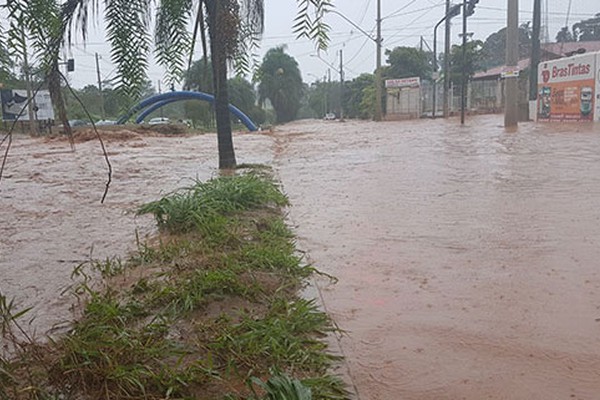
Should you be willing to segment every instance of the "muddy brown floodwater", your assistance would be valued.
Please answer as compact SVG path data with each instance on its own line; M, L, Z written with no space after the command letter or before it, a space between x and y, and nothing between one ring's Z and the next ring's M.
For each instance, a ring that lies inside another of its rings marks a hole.
M299 238L299 245L318 268L339 278L336 284L321 278L317 282L325 307L346 334L339 339L347 364L348 378L361 400L600 399L600 128L589 125L549 125L521 124L518 133L505 133L501 116L470 117L465 128L456 121L360 122L308 121L282 126L273 135L245 134L234 137L240 162L272 163L293 203L289 214ZM180 178L215 175L214 136L187 138L142 138L108 143L116 173L106 205L99 205L105 174L96 142L79 143L76 154L63 153L68 144L19 138L9 160L6 180L1 183L0 289L23 305L35 305L35 326L44 331L67 316L71 297L57 294L67 284L73 266L89 257L91 247L96 258L123 253L134 246L134 229L145 235L153 230L150 218L134 218L131 209L185 183Z
M312 262L340 279L336 285L320 282L325 305L342 329L349 331L341 340L351 377L361 400L600 399L600 131L590 126L522 124L518 133L504 133L502 116L469 118L464 129L454 120L372 123L305 123L282 128L276 150L278 168L293 205L292 216L303 247L309 251Z
M106 133L106 143L113 169L112 183L104 204L100 204L107 177L107 170L99 143L94 140L76 144L76 151L72 153L67 141L33 139L16 136L0 188L0 292L10 299L14 298L18 307L35 307L28 315L34 318L30 328L41 334L58 329L73 318L69 308L74 302L74 296L67 290L73 283L71 273L78 264L90 260L117 256L124 259L128 251L136 248L136 230L141 241L155 229L152 216L135 216L135 209L145 202L154 200L171 191L190 184L194 178L206 179L217 174L216 137L212 135L189 137L148 137L126 131L122 134ZM269 151L271 140L264 136L243 134L236 138L237 147L244 161L252 163L271 163L271 155Z

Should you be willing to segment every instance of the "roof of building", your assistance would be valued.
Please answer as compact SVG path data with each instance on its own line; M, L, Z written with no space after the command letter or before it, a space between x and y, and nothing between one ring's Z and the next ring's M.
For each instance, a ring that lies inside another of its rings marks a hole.
M480 71L474 74L473 79L474 80L488 79L494 77L500 77L503 71L504 71L508 68L504 65L500 66L494 67L484 71ZM518 62L518 67L520 71L521 71L529 67L530 61L529 57L528 59L523 59Z
M588 41L586 42L572 42L554 43L550 43L542 44L542 52L557 56L554 58L559 58L571 56L575 54L587 53L592 52L600 51L600 41Z
M543 61L572 56L572 55L600 51L600 41L589 41L587 42L576 42L550 43L542 44L541 49L541 58ZM484 71L480 71L474 74L473 80L482 80L500 77L503 71L504 71L508 68L504 65L500 66L494 67ZM520 71L528 68L530 64L530 58L519 60L518 65Z

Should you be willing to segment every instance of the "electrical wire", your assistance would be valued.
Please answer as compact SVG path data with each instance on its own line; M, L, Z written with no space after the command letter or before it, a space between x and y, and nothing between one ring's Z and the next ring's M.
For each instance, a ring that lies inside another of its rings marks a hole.
M369 1L367 2L359 22L356 24L360 26L364 20L366 16L368 10L371 3L371 0L367 0Z
M387 40L390 40L397 36L398 32L400 32L410 28L410 29L414 29L413 25L412 24L422 18L426 15L433 9L441 4L445 2L445 0L443 0L439 2L437 6L433 6L426 9L425 12L416 17L402 28L399 29L395 35L390 36Z
M444 3L436 3L438 4L434 4L431 6L413 10L400 14L388 17L385 19L397 18L395 17L400 17L412 14L425 10L432 10L432 9L440 7L444 5Z
M392 13L387 15L387 16L382 17L382 20L392 17L398 14L402 11L410 6L416 2L418 0L413 0L409 2L409 3L393 12Z

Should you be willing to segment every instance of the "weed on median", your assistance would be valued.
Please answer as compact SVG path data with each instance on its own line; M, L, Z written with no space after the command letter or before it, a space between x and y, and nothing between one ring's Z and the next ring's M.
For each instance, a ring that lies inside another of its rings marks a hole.
M295 247L294 236L285 223L281 208L289 202L265 169L254 168L244 173L201 182L141 207L139 213L153 213L159 227L159 236L150 243L138 243L138 249L126 262L114 259L91 263L88 267L103 276L103 285L92 285L88 274L76 291L87 300L82 316L67 335L40 346L26 336L19 335L18 312L2 297L2 336L13 343L10 359L0 357L0 399L265 399L343 399L348 396L341 381L329 373L337 359L329 353L322 339L334 330L330 320L313 302L296 296L303 282L315 270L303 262Z

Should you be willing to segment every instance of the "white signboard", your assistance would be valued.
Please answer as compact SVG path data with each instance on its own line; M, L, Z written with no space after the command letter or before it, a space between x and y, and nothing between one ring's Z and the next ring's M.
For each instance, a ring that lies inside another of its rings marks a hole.
M565 82L588 80L595 78L595 54L585 54L577 56L540 63L538 68L539 72L538 81L541 84L549 84Z
M592 53L540 63L538 81L538 100L537 121L589 121L598 120L599 109L598 104L599 97L598 68L596 61L599 53Z
M411 78L393 79L389 79L385 81L385 87L387 88L391 88L414 87L419 87L420 85L420 78L418 77L409 77Z
M13 90L7 89L0 92L2 107L2 119L6 121L12 121L18 118L20 121L29 121L29 116L27 108L27 90ZM54 112L49 91L45 90L41 90L36 93L34 104L34 115L37 120L54 120Z

